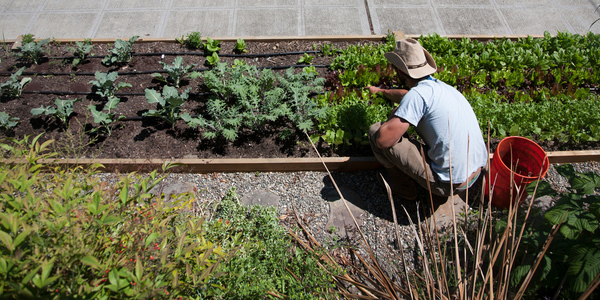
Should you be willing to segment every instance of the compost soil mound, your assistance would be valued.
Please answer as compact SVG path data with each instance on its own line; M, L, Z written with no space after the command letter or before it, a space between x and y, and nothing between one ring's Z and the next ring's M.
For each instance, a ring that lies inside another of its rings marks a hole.
M133 54L157 53L157 55L136 55L129 63L110 66L103 65L100 58L89 58L76 66L72 65L72 58L75 46L71 44L50 44L46 46L46 53L38 65L25 62L10 51L11 43L1 50L0 73L5 73L0 79L3 84L8 80L8 72L13 73L25 66L23 77L31 77L32 81L26 85L21 98L2 97L1 110L19 119L19 125L12 128L0 130L0 137L13 137L18 139L43 133L41 140L55 140L53 147L61 157L82 158L277 158L286 157L315 157L316 153L305 135L294 129L291 123L284 120L264 126L258 130L253 131L243 128L239 133L239 138L232 143L223 138L205 139L202 130L189 127L186 123L180 120L172 126L157 118L139 118L135 120L114 122L111 135L99 129L87 107L94 104L99 111L105 104L101 97L95 94L90 81L95 79L93 72L121 72L116 82L130 83L133 87L122 89L117 93L140 94L120 96L121 102L113 112L123 117L140 117L150 109L156 109L156 104L149 104L143 94L146 88L162 90L163 83L152 78L151 73L163 70L160 61L171 64L176 56L184 56L184 65L195 64L195 68L207 68L205 56L198 55L202 50L194 50L174 42L138 42L133 45ZM319 41L299 41L255 42L247 41L247 54L274 54L262 57L221 57L221 61L232 64L235 59L243 59L247 64L262 67L280 67L282 72L289 66L297 65L303 54L279 55L275 53L312 51L320 44L332 44L339 50L353 44L379 43L372 41L339 42ZM33 108L53 106L55 98L66 99L82 99L75 103L74 113L64 125L51 116L30 114ZM201 80L187 78L182 83L179 92L191 87L191 95L181 110L192 113L200 110L207 96L199 94L206 92ZM317 146L320 153L325 156L372 156L369 145L338 146L333 149L321 141ZM554 142L538 142L546 151L567 150L598 149L598 143L579 144L575 145L553 141ZM107 55L113 44L94 44L91 53L96 56ZM311 53L314 57L311 65L329 65L334 58ZM220 54L235 54L234 49L235 42L222 42ZM325 78L330 72L328 68L317 67L317 71ZM492 140L491 147L492 152L499 140ZM75 92L81 94L73 95L61 94L60 92ZM174 52L185 52L189 55L173 55Z

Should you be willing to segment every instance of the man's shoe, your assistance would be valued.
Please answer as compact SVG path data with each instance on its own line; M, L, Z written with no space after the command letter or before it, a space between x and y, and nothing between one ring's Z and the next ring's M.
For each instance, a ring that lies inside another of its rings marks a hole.
M395 172L395 170L390 172L387 168L378 171L377 178L378 182L385 188L384 179L390 187L393 194L394 195L401 197L407 200L416 200L418 195L417 185L415 181L407 175L403 174L405 178L399 178L398 174L389 174ZM397 172L402 172L398 170Z

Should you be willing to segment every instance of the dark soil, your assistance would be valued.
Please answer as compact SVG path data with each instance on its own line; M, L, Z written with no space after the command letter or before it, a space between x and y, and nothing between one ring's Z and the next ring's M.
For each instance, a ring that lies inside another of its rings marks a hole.
M242 129L236 142L229 142L221 138L211 140L203 138L203 130L191 128L181 120L172 126L159 119L151 118L116 122L110 135L98 130L99 125L94 123L87 107L95 104L99 111L104 104L103 100L93 93L89 80L94 80L93 72L126 72L116 80L132 84L131 88L119 90L121 101L114 113L127 117L139 117L150 109L156 109L156 105L148 104L143 93L146 88L161 90L163 83L154 80L150 74L162 70L159 60L171 64L176 55L156 55L148 56L136 55L128 64L107 67L101 64L101 58L90 58L73 68L71 59L55 59L73 56L74 45L51 44L46 47L46 55L38 65L25 62L9 50L11 44L0 50L0 82L7 82L9 73L13 73L22 67L26 67L23 77L31 77L32 81L25 86L23 95L18 99L2 98L0 104L1 110L20 120L19 125L13 128L0 130L0 137L12 137L20 139L27 135L32 136L44 133L40 140L56 139L55 148L63 157L126 158L245 158L312 157L316 155L306 137L294 130L292 135L281 134L291 127L289 122L270 124L257 132ZM248 54L313 51L316 44L331 43L338 49L357 43L377 43L372 41L352 42L281 41L277 42L246 42ZM206 68L206 57L198 55L203 50L193 50L177 43L160 42L140 43L133 45L134 54L153 53L186 52L190 55L183 55L185 64L196 64L198 69ZM296 65L302 54L286 55L274 55L263 57L226 57L222 54L233 54L234 42L221 42L221 62L233 63L234 59L244 59L247 64L262 67L278 67ZM53 105L56 98L65 99L83 99L75 104L75 114L69 118L67 126L47 116L33 116L30 109ZM179 90L191 88L191 95L182 110L192 113L199 110L206 96L194 95L206 92L200 79L186 79ZM372 156L369 146L349 146L332 150L324 143L320 143L319 150L324 156ZM598 143L572 145L558 142L538 142L546 151L565 150L598 149ZM106 55L113 44L94 44L93 54L97 56ZM312 65L329 65L333 58L315 55ZM84 94L70 95L55 93L38 93L41 91L75 92ZM317 68L320 74L325 77L330 71L326 68ZM493 151L498 141L494 139L491 147Z

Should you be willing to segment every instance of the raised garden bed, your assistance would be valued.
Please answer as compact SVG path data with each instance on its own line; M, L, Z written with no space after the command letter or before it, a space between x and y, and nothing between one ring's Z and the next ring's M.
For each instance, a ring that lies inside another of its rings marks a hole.
M44 133L41 140L56 139L56 149L64 158L153 159L276 158L317 156L307 138L299 128L300 121L285 116L253 128L246 126L239 127L234 140L219 132L212 132L215 137L207 138L205 134L213 127L195 128L179 118L172 125L160 118L146 116L149 112L162 107L148 101L147 91L152 89L160 93L170 86L151 75L158 72L166 78L167 74L160 62L170 66L178 56L183 58L183 66L190 65L192 70L202 74L215 71L215 66L208 66L208 50L193 49L172 40L168 41L135 41L132 46L133 57L126 63L103 64L102 61L114 47L112 41L92 41L90 54L75 66L73 62L76 44L66 42L44 45L45 54L36 63L18 56L9 42L0 52L0 81L4 83L22 67L20 78L31 78L20 97L2 96L2 111L19 120L18 125L1 130L0 137L19 137ZM376 62L386 44L386 36L309 40L246 40L245 54L236 50L236 40L221 41L218 52L220 61L231 66L243 60L245 65L266 68L276 74L284 74L289 67L295 67L294 75L300 73L305 66L312 66L325 81L325 95L318 98L319 88L309 95L323 106L323 101L331 101L330 106L343 101L343 97L355 97L354 101L366 101L371 108L380 105L375 112L385 117L390 106L383 100L361 99L361 89L368 84L394 85L393 76L383 64L368 66L355 63L353 57L344 61L335 58L345 49L359 45L364 46L365 52L356 56L359 62L361 54ZM313 124L308 133L318 138L319 151L326 156L358 157L371 156L371 150L363 138L371 119L364 117L359 120L345 118L348 123L362 124L358 129L321 128L318 118L312 117ZM596 136L586 139L570 140L568 132L554 138L543 137L510 127L492 130L491 152L500 138L497 134L508 135L512 133L531 137L547 151L600 149ZM523 98L523 89L533 86L530 81L523 82L522 86L512 87L502 80L491 78L481 79L481 72L458 77L457 86L465 93L497 91L500 95ZM179 113L206 115L208 99L214 94L201 75L195 78L185 77L176 89L179 94L189 94ZM105 73L118 72L115 84L124 83L131 85L114 92L119 102L111 111L116 120L107 126L98 123L88 106L93 105L97 111L105 111L109 103L89 81L97 80L95 72ZM81 99L73 104L73 114L67 118L65 123L54 117L42 114L34 116L31 109L54 106L56 99ZM593 75L591 81L584 81L579 87L556 85L548 75L546 85L555 87L548 95L561 91L572 96L578 87L590 90L593 98L597 84ZM352 118L374 113L356 105L349 105L345 113ZM452 82L452 75L463 70L441 64L440 77ZM495 84L493 88L479 88L483 79ZM301 60L308 55L313 57L311 63ZM539 91L545 87L541 83L534 87ZM524 99L517 104L536 101ZM353 112L356 107L363 109Z

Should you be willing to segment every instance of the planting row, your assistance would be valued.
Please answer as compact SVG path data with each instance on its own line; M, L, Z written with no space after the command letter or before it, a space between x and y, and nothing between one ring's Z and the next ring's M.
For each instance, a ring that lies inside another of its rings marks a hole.
M162 72L153 74L150 81L158 84L138 92L146 97L121 98L117 90L134 91L140 88L128 83L128 77L117 82L118 73L109 71L109 66L123 69L132 58L131 48L136 36L127 41L118 40L103 60L108 72L95 72L95 79L86 84L93 93L88 104L84 105L82 99L61 99L48 96L45 105L27 108L33 116L46 115L59 126L67 126L72 115L89 115L97 125L96 131L110 136L118 121L135 117L152 117L160 119L172 127L179 121L199 130L204 138L211 139L221 136L233 142L241 130L260 131L266 124L294 124L282 135L309 131L314 142L320 139L335 147L367 145L366 131L370 124L386 119L392 105L380 95L370 95L364 88L369 85L396 86L394 71L382 55L395 47L392 35L383 42L353 45L338 50L332 43L315 46L323 57L330 57L330 70L319 74L314 66L279 72L248 65L247 60L236 59L231 63L214 63L209 71L193 72L194 64L185 63L183 57L176 57L171 64L161 60ZM509 135L527 136L540 140L558 140L565 142L598 141L600 137L600 107L594 91L599 83L598 62L600 55L600 36L592 34L583 36L560 33L538 39L529 38L516 41L501 39L482 42L467 39L453 40L434 35L419 38L422 44L435 58L439 68L435 76L457 87L464 92L476 112L482 129L499 138ZM37 81L53 86L52 78L22 77L22 72L40 60L43 47L48 41L25 41L19 52L23 66L2 83L3 102L17 101L25 85ZM21 120L6 111L0 111L0 125L5 131L16 127ZM79 41L73 65L85 61L91 44ZM132 101L145 102L134 115L117 106L132 105ZM208 39L203 45L206 52L218 54L218 42ZM180 40L183 45L200 38L191 34ZM234 52L245 52L244 41L238 40ZM302 63L310 63L310 55L306 54L300 58ZM37 55L29 54L27 49L38 47ZM198 86L198 93L190 92Z

